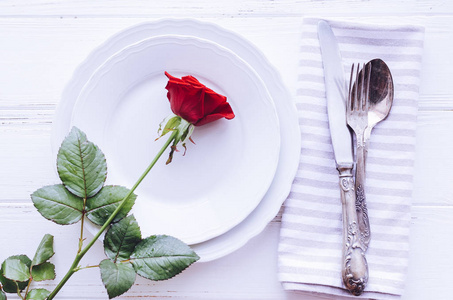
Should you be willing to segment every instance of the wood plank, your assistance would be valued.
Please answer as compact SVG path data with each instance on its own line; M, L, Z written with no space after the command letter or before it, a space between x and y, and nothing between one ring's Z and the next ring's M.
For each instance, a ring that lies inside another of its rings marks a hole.
M417 206L412 209L411 238L411 245L409 267L406 289L402 300L423 299L451 299L451 289L449 284L447 283L453 275L453 260L450 259L453 248L453 240L449 237L453 236L453 207L443 207Z
M453 127L453 111L448 112L439 112L435 113L421 112L418 117L417 124L417 136L416 161L414 181L413 200L415 204L422 205L453 205L453 171L453 160L451 156L453 152L453 141L451 131Z
M208 1L187 0L182 2L177 0L157 1L149 1L147 6L141 1L98 1L94 3L90 1L46 1L30 0L18 2L13 0L5 0L0 3L0 15L7 16L23 16L66 17L110 17L114 16L135 17L139 16L154 17L183 16L198 17L208 15L215 17L245 17L264 16L268 17L277 16L291 16L303 14L338 16L347 16L356 15L363 16L364 12L374 15L408 15L421 14L425 15L440 14L453 13L453 6L451 2L438 0L434 1L395 1L389 0L351 1L345 0L341 1L285 0L270 0L262 1L250 0Z

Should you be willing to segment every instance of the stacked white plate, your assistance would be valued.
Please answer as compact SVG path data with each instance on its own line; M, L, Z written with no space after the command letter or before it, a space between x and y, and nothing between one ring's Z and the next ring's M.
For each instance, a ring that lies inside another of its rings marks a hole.
M191 245L204 262L217 259L239 248L263 230L278 212L289 191L299 160L300 138L296 110L276 71L256 48L240 36L212 24L186 19L166 19L135 26L117 34L92 52L76 71L64 91L53 126L52 145L55 153L72 126L77 126L87 134L89 140L98 145L106 155L108 170L107 184L132 186L162 146L165 138L155 141L159 124L171 112L165 89L166 81L164 70L177 77L192 75L214 90L226 96L236 115L233 120L221 120L196 128L193 137L197 145L188 145L186 156L176 152L171 165L165 165L165 157L160 160L135 192L138 196L132 212L139 222L143 236L166 234L174 236ZM92 226L87 228L93 233L96 229Z

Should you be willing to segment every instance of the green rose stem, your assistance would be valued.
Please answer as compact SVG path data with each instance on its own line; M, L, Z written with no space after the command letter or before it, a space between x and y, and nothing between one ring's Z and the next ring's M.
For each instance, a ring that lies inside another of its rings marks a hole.
M83 257L94 244L99 237L104 232L114 219L121 209L126 201L125 201L135 190L143 180L152 168L168 147L175 139L178 133L178 130L173 130L171 135L150 164L134 185L128 193L108 219L89 243L82 250L78 252L70 268L66 274L47 298L47 300L53 299L60 290L73 274L79 270L79 263Z

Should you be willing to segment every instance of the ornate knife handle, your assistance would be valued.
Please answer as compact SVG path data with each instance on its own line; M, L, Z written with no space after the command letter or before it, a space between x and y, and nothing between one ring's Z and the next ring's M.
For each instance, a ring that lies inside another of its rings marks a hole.
M352 174L352 166L338 166L339 175L343 217L343 253L342 276L345 287L354 295L361 295L368 281L368 267L365 255L365 247L361 238L358 222L355 200L356 196Z

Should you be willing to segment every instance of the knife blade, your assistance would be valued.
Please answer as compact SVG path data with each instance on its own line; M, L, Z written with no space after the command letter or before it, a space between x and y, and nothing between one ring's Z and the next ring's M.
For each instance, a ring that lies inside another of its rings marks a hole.
M352 149L352 138L346 122L346 83L344 77L344 71L339 47L334 34L329 24L322 19L318 24L318 38L320 43L321 53L323 64L327 103L327 108L330 134L336 163L336 167L339 172L339 184L342 203L343 219L343 247L342 276L345 287L354 295L361 295L368 281L368 267L365 255L366 248L363 244L359 230L357 213L355 205L356 199L352 171L354 164Z
M346 124L346 109L345 100L346 90L343 67L341 62L342 60L337 42L329 24L325 21L320 21L318 25L318 35L320 43L323 62L325 83L326 87L327 106L328 116L330 127L331 136L335 159L337 166L353 166L352 141L351 134Z

